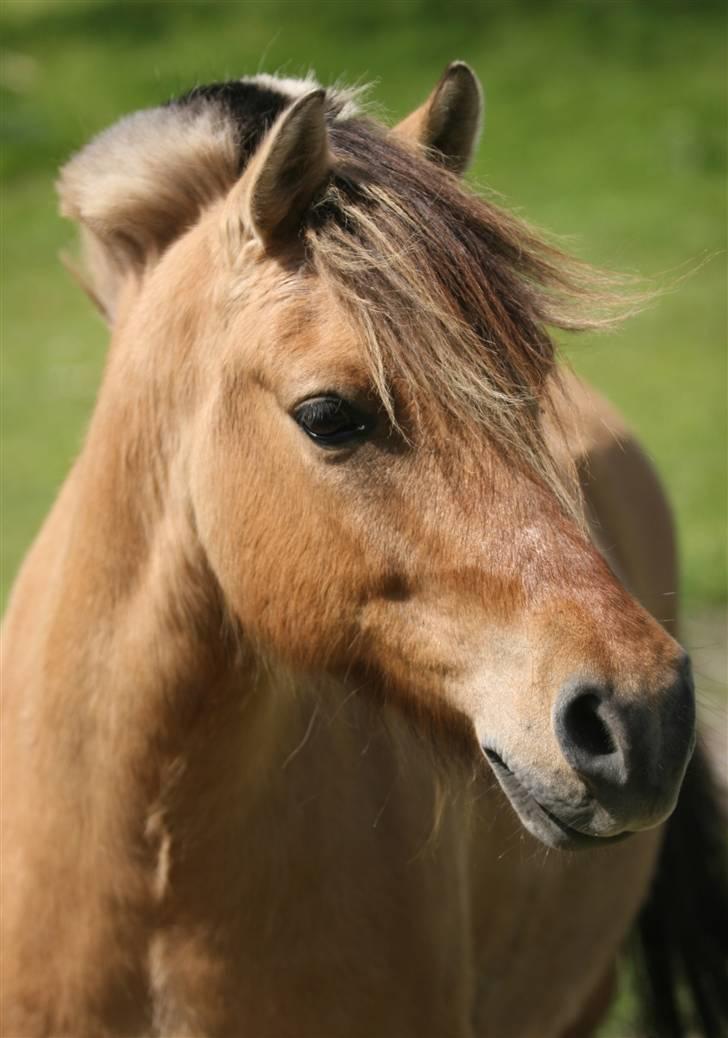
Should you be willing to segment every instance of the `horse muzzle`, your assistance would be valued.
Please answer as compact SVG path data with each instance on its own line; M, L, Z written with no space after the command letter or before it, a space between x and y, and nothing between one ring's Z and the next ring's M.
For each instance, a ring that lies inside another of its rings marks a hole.
M504 793L530 833L549 846L570 849L603 844L658 825L670 815L676 803L683 777L695 745L695 698L689 658L682 657L675 682L657 696L646 699L622 697L614 687L573 679L560 692L553 707L552 724L561 760L557 774L547 779L537 764L510 760L487 744L482 748Z

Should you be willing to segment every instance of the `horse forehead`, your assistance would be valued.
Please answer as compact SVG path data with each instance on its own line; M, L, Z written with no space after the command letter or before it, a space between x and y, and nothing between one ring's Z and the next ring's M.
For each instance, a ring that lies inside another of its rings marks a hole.
M364 390L369 387L369 377L362 347L356 335L324 293L318 292L315 280L304 277L289 290L276 291L277 305L262 305L255 318L261 333L253 338L256 364L281 380L329 379L330 388ZM263 295L273 302L273 291L270 285L260 285Z

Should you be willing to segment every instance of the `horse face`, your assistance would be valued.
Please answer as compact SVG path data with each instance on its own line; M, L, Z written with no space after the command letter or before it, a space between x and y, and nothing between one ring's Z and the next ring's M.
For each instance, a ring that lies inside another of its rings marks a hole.
M435 717L452 710L467 718L501 785L527 828L550 845L575 847L656 824L671 811L692 744L693 702L687 663L679 647L625 591L591 543L546 488L507 462L486 436L467 436L443 419L435 403L398 397L396 428L379 400L360 343L316 281L279 258L258 254L244 275L246 300L221 333L223 370L198 447L194 475L196 516L203 543L237 620L252 643L297 668L336 675L383 690Z

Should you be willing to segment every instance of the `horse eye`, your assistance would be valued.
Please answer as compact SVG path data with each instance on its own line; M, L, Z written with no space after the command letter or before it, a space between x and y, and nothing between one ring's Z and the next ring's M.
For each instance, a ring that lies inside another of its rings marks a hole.
M305 401L297 406L293 413L294 419L307 435L319 446L329 448L347 446L364 439L371 430L373 423L371 419L352 404L340 397L331 395L313 398Z

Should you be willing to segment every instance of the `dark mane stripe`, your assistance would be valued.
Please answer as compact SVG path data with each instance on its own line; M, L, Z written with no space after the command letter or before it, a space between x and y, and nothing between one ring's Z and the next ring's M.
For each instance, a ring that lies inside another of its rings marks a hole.
M225 119L235 137L238 154L238 174L242 171L279 114L291 104L292 98L284 92L271 89L254 82L234 80L198 86L168 104L191 111L206 106L212 106L219 110L221 117Z

